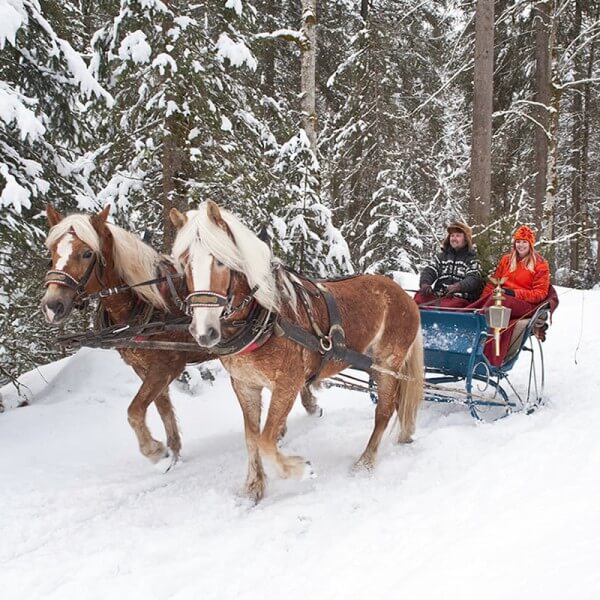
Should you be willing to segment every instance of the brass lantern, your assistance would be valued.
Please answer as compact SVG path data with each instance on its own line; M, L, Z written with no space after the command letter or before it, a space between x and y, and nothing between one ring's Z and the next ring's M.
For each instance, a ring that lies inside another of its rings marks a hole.
M503 301L505 297L501 286L505 282L506 278L502 278L498 280L490 277L490 280L495 286L493 293L494 304L487 308L486 315L487 326L494 330L495 350L496 356L500 356L500 332L508 327L511 313L511 309L503 305Z

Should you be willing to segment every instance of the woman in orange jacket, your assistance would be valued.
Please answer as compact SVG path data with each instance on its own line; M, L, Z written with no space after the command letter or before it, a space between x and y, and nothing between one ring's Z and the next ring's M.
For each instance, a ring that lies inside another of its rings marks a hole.
M547 298L550 286L550 278L548 262L534 250L535 238L534 232L528 226L520 226L514 236L513 250L502 257L493 275L494 279L507 278L503 285L503 289L506 295L530 304L530 306L522 306L523 313L518 315L513 311L513 316L522 316L532 308ZM482 298L492 293L494 286L488 282L482 294ZM516 308L520 303L514 303Z
M519 226L513 238L513 246L512 251L502 257L493 275L495 279L506 278L502 286L505 296L503 305L511 309L511 319L516 319L530 315L535 311L536 306L545 300L548 296L550 288L550 276L548 262L534 250L535 240L535 233L528 226ZM500 366L508 351L512 334L512 327L502 333L500 344L500 355L496 356L493 350L493 344L488 344L485 351L486 356L494 366ZM468 307L471 308L482 308L494 304L492 293L495 287L489 282L485 287L481 297L478 301Z

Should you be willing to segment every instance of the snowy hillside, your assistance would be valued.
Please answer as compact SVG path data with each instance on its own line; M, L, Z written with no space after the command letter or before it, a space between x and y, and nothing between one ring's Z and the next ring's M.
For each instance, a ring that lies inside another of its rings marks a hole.
M294 600L299 599L565 600L600 599L600 433L600 326L600 290L586 292L559 289L561 301L545 344L548 405L532 416L516 415L493 424L477 425L464 408L425 404L420 413L415 443L407 447L394 446L392 436L385 437L373 476L350 476L350 466L363 450L371 431L373 408L367 395L339 390L323 390L318 399L326 414L319 420L306 416L298 402L290 418L283 451L310 459L318 477L302 482L282 481L271 470L266 499L255 508L236 495L245 478L246 459L241 412L222 370L213 386L202 381L194 397L175 385L171 387L184 443L183 462L166 475L140 456L134 436L126 420L126 408L138 385L134 374L113 351L86 350L22 378L34 393L30 407L15 409L18 400L10 387L1 390L7 410L0 417L0 596L3 600L52 599ZM158 416L152 406L149 424L156 437L164 439ZM514 381L524 382L523 368Z

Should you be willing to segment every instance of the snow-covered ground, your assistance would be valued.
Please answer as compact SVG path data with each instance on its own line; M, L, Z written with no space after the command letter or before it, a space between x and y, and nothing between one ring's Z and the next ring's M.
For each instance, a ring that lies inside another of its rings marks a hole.
M584 292L560 288L561 303L545 344L548 405L532 416L516 415L492 424L477 425L463 408L426 404L421 410L415 444L399 447L386 435L374 475L351 476L350 467L363 449L371 431L373 407L366 395L340 390L323 390L318 399L326 414L318 420L305 415L299 403L291 415L283 451L310 459L319 477L301 482L279 480L271 470L267 497L255 508L236 496L245 477L246 459L241 413L223 371L212 386L203 382L193 397L175 384L171 388L184 440L184 460L165 475L140 456L125 411L138 385L135 376L112 351L82 350L73 357L23 376L33 393L32 406L16 409L17 399L11 387L1 390L7 410L0 417L0 599L13 599L253 599L486 599L600 599L600 359L600 290ZM164 438L156 411L151 407L149 421L155 436ZM524 382L523 369L518 366L514 381Z

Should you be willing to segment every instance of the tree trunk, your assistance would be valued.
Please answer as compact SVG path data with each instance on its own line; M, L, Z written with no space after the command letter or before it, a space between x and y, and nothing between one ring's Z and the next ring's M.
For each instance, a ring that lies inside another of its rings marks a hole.
M469 207L472 224L478 226L487 224L489 220L490 208L491 174L491 148L492 126L493 92L494 36L494 0L477 0L475 19L474 96L473 107L473 123L471 157L470 201Z
M361 0L361 6L360 13L364 21L365 20L366 21L368 17L370 5L370 0Z
M595 281L600 280L600 252L597 252L597 266L593 264L592 236L590 232L593 226L590 214L590 207L593 199L589 197L588 174L591 124L593 116L593 107L598 100L592 93L594 88L591 80L594 72L595 50L598 42L594 41L590 44L586 70L586 81L583 87L582 141L581 156L581 183L582 205L582 218L584 230L584 249L583 254L585 263L584 274L586 287L592 287ZM595 18L597 22L600 17L600 7L596 6ZM600 216L599 219L596 240L600 240Z
M316 0L302 0L302 32L305 38L301 51L301 102L302 124L307 135L312 151L316 155L317 150L316 136L317 125L315 80L316 82L316 50L317 46L316 33Z
M167 119L166 130L163 140L162 171L162 199L164 232L163 236L162 249L164 253L169 253L177 233L169 217L170 210L174 207L181 211L187 210L186 195L186 190L181 188L185 179L184 175L186 160L184 145L180 131L182 128L173 115Z
M573 94L572 103L572 138L570 162L572 178L571 183L571 215L570 232L573 236L570 241L570 269L574 274L580 270L580 257L581 235L584 228L583 216L581 208L582 158L583 130L583 86L580 84L572 90ZM572 32L571 39L575 40L581 32L582 19L581 0L575 0L575 17ZM574 75L576 81L585 78L581 54L577 53L574 58Z
M548 108L550 104L551 91L550 55L550 1L544 0L537 3L534 7L534 16L536 40L535 45L535 60L536 64L535 79L535 101L541 105L535 108L535 117L539 124L535 130L535 158L536 172L534 200L534 213L536 225L539 229L542 224L544 204L547 186L548 138L547 134L549 122Z
M276 50L275 43L270 42L265 45L263 64L264 82L264 91L267 96L274 97L275 93ZM278 0L267 0L265 9L269 19L271 29L276 30L276 16L280 14L282 9Z
M542 227L542 238L551 242L555 236L556 197L558 192L558 132L562 87L560 83L558 69L558 54L556 44L556 38L558 23L558 17L553 9L551 19L550 49L552 73L550 107L548 130L549 143L548 148L547 177L547 186L543 212ZM552 245L547 256L551 269L554 270L555 264L555 255Z

